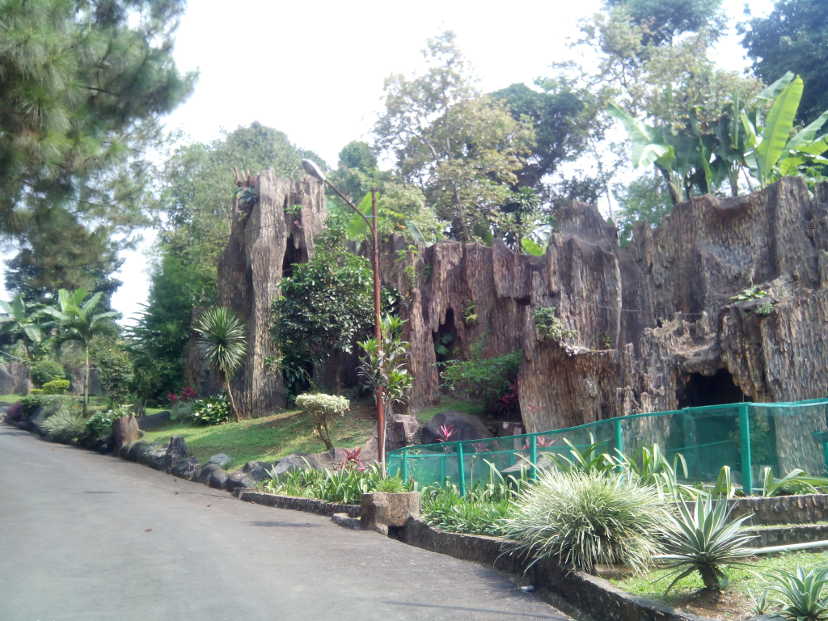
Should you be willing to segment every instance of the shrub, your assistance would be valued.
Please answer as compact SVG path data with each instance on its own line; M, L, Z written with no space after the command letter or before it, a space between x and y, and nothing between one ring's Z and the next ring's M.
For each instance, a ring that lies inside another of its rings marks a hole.
M445 362L442 374L442 379L447 389L462 392L480 399L489 405L493 404L499 397L509 392L516 378L522 355L520 351L516 351L500 356L488 358L482 358L482 347L478 344L472 348L470 359L465 361L453 360Z
M668 553L665 560L673 570L668 576L675 576L667 591L679 580L695 571L699 573L706 588L713 591L721 590L726 584L726 575L723 570L724 566L737 564L754 552L746 544L756 537L745 534L742 525L751 515L732 520L728 519L732 510L725 499L714 501L709 497L697 499L692 510L685 501L678 503L678 515L668 515L666 519L667 527L664 534L665 545Z
M125 348L124 343L111 337L99 335L93 338L91 355L98 373L98 380L111 405L128 401L134 386L134 374L132 361Z
M191 417L197 423L207 425L213 425L225 423L231 419L232 414L230 406L226 396L223 394L197 400L193 403Z
M110 437L112 433L112 425L115 420L124 416L128 416L133 414L132 406L128 404L123 404L109 409L95 412L86 422L86 429L91 436L98 440L104 440Z
M780 614L784 618L793 621L823 621L828 619L828 600L821 595L828 581L828 568L813 568L807 571L799 567L793 572L779 570L772 575L777 581L769 586L769 590L777 595L774 599L777 604L781 606Z
M17 422L21 420L23 416L23 406L21 402L17 402L7 407L5 415L4 420L9 423Z
M529 486L519 494L515 502L513 515L504 520L504 534L516 542L513 552L533 559L532 563L545 559L554 558L567 568L593 572L596 564L624 564L639 572L645 569L659 548L658 535L666 512L654 488L642 486L626 478L605 474L548 470L541 472L536 485Z
M48 438L53 441L65 443L75 443L83 436L86 430L86 418L76 409L64 403L60 405L57 411L46 419L42 425Z
M63 379L55 379L43 384L42 389L44 394L48 394L52 395L63 394L67 391L70 385L69 380Z
M380 466L375 464L365 469L345 468L334 470L320 470L308 469L291 471L278 476L274 476L264 484L266 490L274 493L292 496L316 498L330 502L350 504L359 503L363 493L379 491L411 491L413 483L404 483L401 479L386 476Z
M315 431L328 450L333 450L334 447L330 437L329 423L337 416L343 416L349 409L349 401L345 397L318 393L308 393L297 396L295 405L305 413L311 416Z
M58 379L64 379L66 375L63 365L53 359L45 358L38 361L33 364L30 371L32 380L35 385L41 386L48 382Z
M556 314L556 308L552 306L536 308L533 314L533 320L538 340L543 341L549 341L560 343L565 340L574 338L577 334L575 330L567 328Z

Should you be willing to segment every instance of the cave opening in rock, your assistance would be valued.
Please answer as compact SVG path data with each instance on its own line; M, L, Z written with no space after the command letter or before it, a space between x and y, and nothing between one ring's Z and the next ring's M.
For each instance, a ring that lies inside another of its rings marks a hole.
M288 277L292 275L293 267L296 263L307 262L307 256L304 248L296 248L294 242L293 237L292 236L287 239L282 265L282 277Z
M437 331L433 333L434 350L437 363L441 363L454 358L453 352L457 341L457 332L454 319L454 313L451 307L446 312L445 319L440 325Z
M685 382L677 391L678 407L681 408L736 403L750 400L734 382L731 374L725 369L720 369L714 374L709 376L696 373L690 374Z

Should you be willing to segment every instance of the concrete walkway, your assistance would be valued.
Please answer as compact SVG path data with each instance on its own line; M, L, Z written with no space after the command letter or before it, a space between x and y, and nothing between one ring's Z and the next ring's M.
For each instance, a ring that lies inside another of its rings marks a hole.
M118 459L44 441L0 423L0 621L219 621L346 619L365 620L424 619L566 619L559 611L517 588L508 577L490 569L411 547L373 533L345 530L324 517L244 503L227 494Z

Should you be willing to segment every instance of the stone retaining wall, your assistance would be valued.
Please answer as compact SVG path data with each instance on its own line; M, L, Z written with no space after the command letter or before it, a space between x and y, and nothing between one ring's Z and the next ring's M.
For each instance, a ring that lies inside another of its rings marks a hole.
M765 498L759 497L738 498L730 500L729 504L733 507L733 516L739 516L753 513L751 524L786 524L809 523L820 521L828 521L828 494L812 494L810 495L782 496Z

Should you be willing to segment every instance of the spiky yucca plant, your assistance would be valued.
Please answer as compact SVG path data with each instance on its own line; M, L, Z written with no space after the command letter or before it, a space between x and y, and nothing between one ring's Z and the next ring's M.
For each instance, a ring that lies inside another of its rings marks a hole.
M231 391L230 380L241 364L246 354L246 332L244 324L228 309L223 307L217 307L206 311L201 315L194 329L199 336L199 342L203 356L209 364L219 371L228 394L231 408L237 421L241 419Z
M775 582L769 586L768 590L776 594L774 601L781 606L780 614L783 618L795 621L823 621L828 620L828 598L823 597L822 593L828 583L828 568L813 568L807 571L797 567L794 573L779 569L773 575Z
M659 551L658 539L659 527L667 515L655 489L609 473L581 472L563 472L551 469L541 472L536 484L521 491L515 500L513 516L504 520L504 535L517 543L513 552L532 558L532 563L554 557L567 568L593 572L596 564L624 564L639 572L647 568L653 555Z
M755 536L745 534L743 524L752 515L730 520L731 509L725 499L714 501L709 496L699 499L689 505L683 501L677 504L677 514L668 517L664 538L668 554L661 557L673 571L666 576L674 578L668 587L667 592L682 578L697 570L707 590L720 591L726 584L725 566L738 564L753 553L753 549L747 545Z

